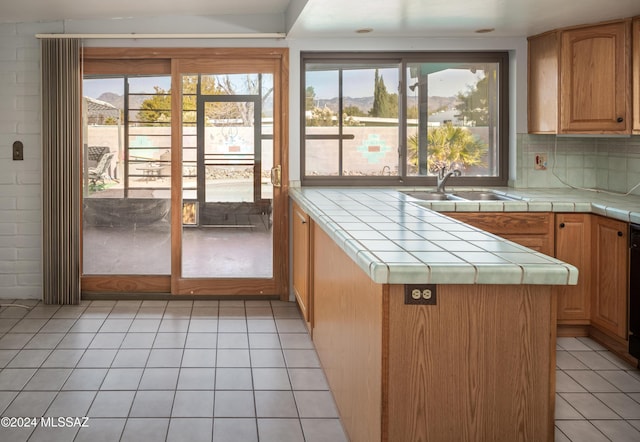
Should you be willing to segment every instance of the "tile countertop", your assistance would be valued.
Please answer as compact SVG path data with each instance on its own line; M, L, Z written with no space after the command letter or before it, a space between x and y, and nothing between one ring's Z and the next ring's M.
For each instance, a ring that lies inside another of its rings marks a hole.
M513 201L416 201L419 205L436 211L483 212L491 211L518 212L570 212L591 213L629 222L640 224L640 196L631 195L627 196L608 193L565 188L543 189L487 188L457 187L447 187L447 193L453 193L457 190L477 190L490 191L518 199ZM400 190L414 190L404 188Z
M434 210L451 211L498 211L591 211L591 203L567 199L567 192L557 192L558 198L548 199L531 195L531 191L513 193L523 201L491 201L475 202L443 201L433 202L419 201L394 189L365 187L340 188L294 187L289 189L290 196L376 283L401 284L421 283L440 284L532 284L573 285L577 283L578 270L573 266L455 220ZM512 194L503 190L493 189L497 192ZM637 212L640 220L640 203Z

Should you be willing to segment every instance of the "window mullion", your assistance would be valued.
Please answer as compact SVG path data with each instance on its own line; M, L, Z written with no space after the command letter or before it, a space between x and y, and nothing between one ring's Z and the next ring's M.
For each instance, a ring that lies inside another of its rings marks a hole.
M338 153L339 168L338 175L343 177L343 134L343 124L342 120L343 108L343 69L339 69L338 88L339 93L338 100L338 113L337 117L339 138L338 143L339 155Z

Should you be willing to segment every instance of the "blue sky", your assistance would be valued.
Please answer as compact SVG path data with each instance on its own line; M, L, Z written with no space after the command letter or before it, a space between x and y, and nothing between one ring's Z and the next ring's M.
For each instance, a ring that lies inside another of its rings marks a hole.
M123 77L118 78L83 79L83 95L89 97L98 99L101 94L105 92L111 92L120 95L124 95L124 86ZM160 76L156 77L140 77L130 79L130 93L154 93L154 86L158 86L165 90L169 90L171 81L170 76Z
M447 97L454 96L459 92L465 92L469 86L474 85L484 74L480 71L474 74L467 69L449 69L429 75L429 96L443 96ZM375 69L344 71L343 78L343 95L355 98L373 96ZM309 71L306 77L307 86L313 86L317 99L330 99L338 96L338 78L337 71ZM398 77L399 71L396 67L387 69L379 68L379 74L383 77L388 93L397 93Z
M458 92L466 91L467 86L475 84L482 76L481 72L474 74L465 69L449 69L438 73L434 73L429 76L429 96L455 96ZM374 69L345 71L343 79L344 96L357 97L372 97L374 86ZM313 71L307 73L307 85L313 85L317 99L330 99L338 96L338 82L337 71ZM102 78L100 79L85 79L83 83L83 95L98 99L103 92L111 92L122 96L124 92L123 78ZM165 90L170 90L170 76L159 76L157 77L140 77L130 80L130 92L135 93L154 92L153 86L158 86ZM389 93L397 93L398 76L399 72L397 67L379 69Z

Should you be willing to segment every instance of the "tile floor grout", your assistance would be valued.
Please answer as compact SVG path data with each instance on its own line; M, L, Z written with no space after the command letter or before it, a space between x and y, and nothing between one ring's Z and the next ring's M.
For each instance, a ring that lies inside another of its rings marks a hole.
M71 441L96 440L97 432L106 440L172 440L241 441L313 442L318 440L347 441L325 379L296 304L277 301L182 301L85 301L79 306L46 306L33 300L1 301L32 306L31 311L11 306L0 308L0 416L50 416L49 412L89 417L90 427L0 429L0 441ZM640 441L640 373L589 338L557 338L556 438L558 442Z
M174 423L181 440L185 437L186 423L205 427L198 435L209 441L244 440L313 441L329 434L332 440L346 440L324 377L295 304L265 301L166 301L141 303L134 301L95 301L83 303L84 308L67 306L63 309L40 306L29 312L10 312L6 307L0 311L0 411L10 416L23 395L49 396L44 410L53 407L57 398L69 393L93 393L86 410L97 431L113 430L112 440L139 440L143 436L156 440L171 440ZM53 433L60 438L32 430L5 432L1 440L91 440L91 429ZM144 360L119 366L117 353L132 350L125 340L127 335L142 339L134 333L153 333L153 342L147 342L141 350ZM170 406L170 411L147 417L139 416L136 401L146 395L164 393ZM58 388L28 389L38 370L53 374L51 370L67 371ZM95 386L70 386L79 389L65 389L73 374L102 369ZM46 363L56 350L73 350L64 347L80 347L72 361L48 367ZM119 411L101 412L102 396L123 394L130 396L118 405ZM132 374L136 370L139 375L132 384L117 390L110 389L111 375ZM146 373L172 372L171 385L144 385ZM207 413L184 413L192 396L207 400ZM203 369L208 375L206 389L186 383L189 375ZM232 395L242 395L247 400L239 413L225 413L223 407L234 406ZM18 387L7 385L7 374L20 371L25 375ZM245 385L231 385L224 378L228 374L243 374ZM109 356L103 361L84 364L94 353ZM207 317L192 309L195 304L200 310L215 305ZM32 350L42 350L36 359L20 358ZM200 337L215 338L215 344L201 345ZM85 340L82 344L64 344L66 338ZM102 423L118 423L117 428L103 428ZM50 321L72 315L72 321ZM128 313L117 309L117 305L130 307ZM30 321L37 316L45 316L46 321ZM162 311L143 311L146 305L151 307ZM313 409L308 406L309 400L319 407ZM150 325L153 331L135 332L140 328L147 331ZM190 440L200 440L191 433ZM174 342L159 342L177 338ZM137 319L148 322L133 323Z
M614 355L596 342L589 338L558 338L557 343L556 421L555 436L556 442L640 441L640 371Z

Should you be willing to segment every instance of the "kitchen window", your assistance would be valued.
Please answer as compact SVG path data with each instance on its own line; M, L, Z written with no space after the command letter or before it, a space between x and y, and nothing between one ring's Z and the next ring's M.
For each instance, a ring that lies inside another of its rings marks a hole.
M302 70L301 105L301 178L304 185L434 185L440 169L458 169L463 175L451 179L450 183L461 185L507 185L508 175L508 53L503 52L339 53L303 52L301 56Z

